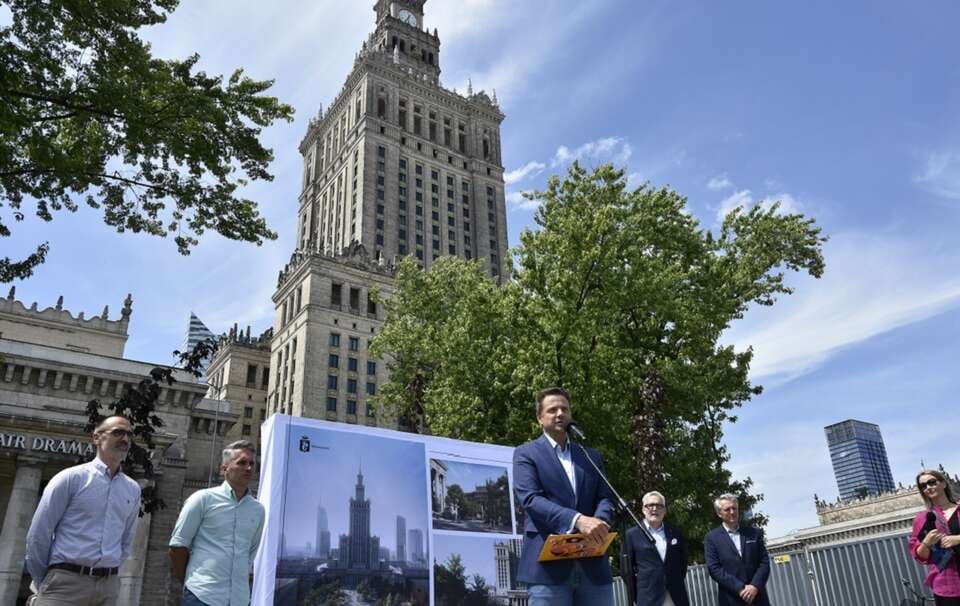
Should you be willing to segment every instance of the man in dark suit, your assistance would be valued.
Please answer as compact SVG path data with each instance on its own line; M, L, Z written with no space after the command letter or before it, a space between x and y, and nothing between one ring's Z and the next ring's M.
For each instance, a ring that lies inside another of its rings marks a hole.
M771 606L765 587L770 573L769 558L764 544L762 532L756 529L740 526L738 500L737 495L723 494L714 501L715 511L722 522L721 526L710 531L704 539L706 565L711 576L718 583L718 606L737 606L747 604L761 606Z
M537 395L537 419L544 432L544 436L515 448L513 475L515 492L524 513L523 543L517 579L528 585L529 606L613 606L612 577L607 556L540 563L537 558L549 534L581 533L589 541L600 544L605 541L614 515L614 498L581 450L568 443L566 429L572 420L569 396L562 388L547 388ZM589 457L602 469L602 459L596 451L588 449Z
M685 537L679 529L664 522L666 511L665 497L655 490L643 496L642 502L644 519L643 523L654 538L654 543L650 543L637 526L632 528L626 533L626 545L633 567L625 576L625 582L634 583L636 590L635 606L690 606L685 584L687 569L687 547Z

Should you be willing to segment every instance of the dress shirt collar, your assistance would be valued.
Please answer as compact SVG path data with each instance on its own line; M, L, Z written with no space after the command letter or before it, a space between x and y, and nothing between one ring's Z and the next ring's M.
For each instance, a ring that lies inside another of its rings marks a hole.
M726 523L721 524L725 530L728 534L740 534L740 529L739 525L731 529L731 528L726 525Z
M122 466L118 466L116 474L111 474L109 468L106 463L97 456L90 463L97 471L104 474L111 479L123 473L122 470Z
M250 491L248 487L245 493L240 499L236 499L234 493L233 489L229 483L225 480L220 486L220 490L224 495L237 502L242 502L246 497L250 495Z
M557 450L559 448L561 452L567 453L570 445L568 440L566 448L560 447L559 443L555 440L548 434L545 431L543 435L544 435L553 450Z
M647 520L643 520L644 526L652 533L656 533L666 535L665 529L665 525L662 521L659 528L652 527Z

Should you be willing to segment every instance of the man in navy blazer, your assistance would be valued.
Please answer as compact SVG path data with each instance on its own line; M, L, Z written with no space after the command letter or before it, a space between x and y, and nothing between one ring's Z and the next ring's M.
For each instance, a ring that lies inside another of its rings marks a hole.
M715 511L722 522L721 526L710 531L704 539L706 565L711 576L718 583L718 606L737 606L746 604L760 606L771 606L765 587L770 573L769 558L764 544L762 532L756 529L740 526L737 495L723 494L714 501Z
M569 443L565 429L572 421L569 396L563 389L554 387L543 390L537 396L537 419L545 434L539 438L517 447L514 452L513 480L516 495L525 515L522 552L518 567L517 580L528 585L529 606L613 606L612 577L607 556L540 563L538 557L547 537L552 534L581 533L591 542L604 543L614 516L614 497L587 460L580 448ZM596 451L588 449L589 457L602 469L602 459Z
M654 543L650 543L638 527L633 527L626 533L626 545L633 571L627 571L624 581L635 585L635 606L690 606L685 583L688 561L686 538L679 529L664 522L666 511L665 497L661 493L654 491L643 496L642 501L644 519L643 523L654 538Z

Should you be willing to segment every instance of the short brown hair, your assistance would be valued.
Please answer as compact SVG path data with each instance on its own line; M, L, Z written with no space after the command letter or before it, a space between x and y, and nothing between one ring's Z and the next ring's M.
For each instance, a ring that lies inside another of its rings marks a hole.
M562 396L570 405L570 396L566 390L557 386L553 386L541 390L536 397L536 414L538 419L542 411L542 405L545 398L549 396Z
M937 470L923 470L916 475L916 484L920 494L928 508L932 508L933 504L925 493L924 489L920 484L920 478L925 475L932 476L939 481L943 482L945 486L945 496L952 504L957 502L952 492L951 486L949 481L945 474Z

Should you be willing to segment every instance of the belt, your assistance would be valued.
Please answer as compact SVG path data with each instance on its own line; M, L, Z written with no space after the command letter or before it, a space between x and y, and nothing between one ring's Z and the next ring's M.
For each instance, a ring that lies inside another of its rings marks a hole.
M115 567L111 568L97 568L89 567L68 563L57 563L48 566L48 569L60 569L76 573L87 576L103 577L107 577L118 574L119 568Z

